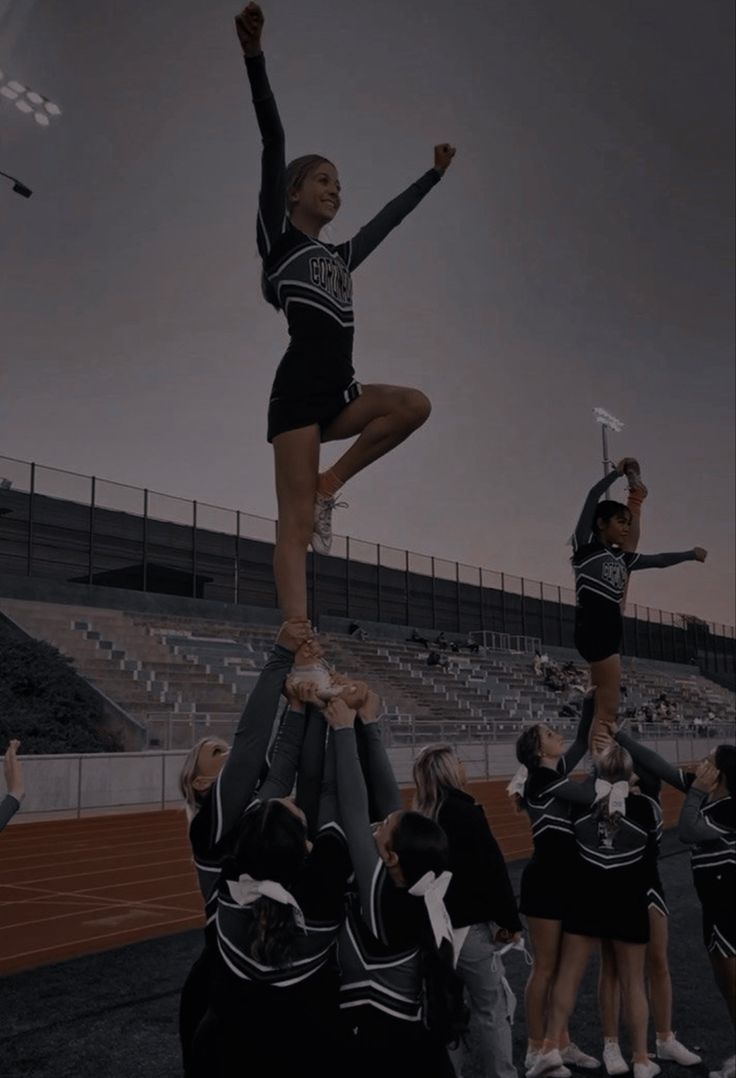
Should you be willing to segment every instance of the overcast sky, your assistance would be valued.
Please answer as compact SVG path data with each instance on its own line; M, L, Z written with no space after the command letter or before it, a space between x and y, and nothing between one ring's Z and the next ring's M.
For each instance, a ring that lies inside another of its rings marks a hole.
M357 2L279 0L265 6L264 50L287 135L288 155L319 151L337 163L344 203L327 239L342 240L432 164L432 145L447 139L459 148L446 178L355 274L356 370L361 381L417 385L434 400L432 419L410 441L348 485L336 531L570 587L568 538L586 490L601 473L600 431L591 410L602 405L627 423L612 439L615 455L638 455L649 487L640 549L650 552L707 546L709 561L635 575L631 601L734 624L733 5L730 0L420 0ZM287 341L285 321L261 300L254 233L260 144L232 20L236 8L222 0L63 0L0 0L0 69L60 103L64 115L44 131L0 96L0 166L35 189L28 201L0 187L0 343L2 362L0 453L274 517L271 449L265 441L267 400L273 373Z

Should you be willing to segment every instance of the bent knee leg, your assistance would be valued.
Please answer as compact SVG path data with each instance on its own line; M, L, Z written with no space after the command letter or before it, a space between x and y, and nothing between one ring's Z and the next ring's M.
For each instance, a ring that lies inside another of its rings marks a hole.
M408 389L402 395L399 410L405 422L406 427L411 430L415 430L426 422L431 413L432 407L430 400L422 391L414 389Z

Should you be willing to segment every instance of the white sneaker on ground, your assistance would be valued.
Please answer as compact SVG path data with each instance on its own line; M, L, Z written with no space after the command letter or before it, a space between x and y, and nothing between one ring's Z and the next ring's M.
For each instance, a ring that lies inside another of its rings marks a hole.
M317 493L315 500L313 532L311 545L314 552L320 554L329 554L332 544L332 511L336 508L347 508L349 503L339 502L333 497Z
M732 1056L725 1060L722 1065L720 1070L709 1072L709 1078L733 1078L736 1073L736 1056Z
M652 1078L661 1073L661 1068L652 1059L645 1063L633 1062L633 1072L634 1078Z
M563 1060L559 1049L553 1049L546 1053L540 1052L535 1054L534 1060L531 1066L526 1072L526 1078L537 1078L541 1075L547 1075L553 1070L563 1066Z
M570 1042L565 1048L561 1050L561 1055L563 1062L572 1066L583 1069L596 1069L600 1068L601 1064L599 1060L585 1053L574 1043Z
M544 1078L572 1078L572 1073L569 1068L563 1065L552 1069L545 1072ZM525 1058L524 1065L525 1071L528 1071L533 1065L540 1053L539 1050L528 1049Z
M626 1074L629 1070L629 1067L622 1054L618 1041L607 1040L604 1045L603 1056L603 1063L606 1071L610 1076Z
M656 1040L656 1057L661 1060L673 1061L683 1066L692 1066L702 1062L701 1057L688 1049L672 1034L664 1041Z

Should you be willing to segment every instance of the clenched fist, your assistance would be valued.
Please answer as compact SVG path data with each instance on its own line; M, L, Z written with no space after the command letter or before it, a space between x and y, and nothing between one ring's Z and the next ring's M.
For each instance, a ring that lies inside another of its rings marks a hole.
M245 57L252 57L258 55L261 51L261 38L264 21L264 17L260 5L251 1L235 19L236 31Z
M456 149L445 142L434 147L434 168L444 174L456 153Z

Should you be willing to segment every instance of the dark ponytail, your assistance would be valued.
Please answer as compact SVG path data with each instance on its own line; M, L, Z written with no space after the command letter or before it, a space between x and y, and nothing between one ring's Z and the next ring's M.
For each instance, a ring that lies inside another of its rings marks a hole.
M307 856L306 831L303 821L275 798L266 802L256 801L242 816L233 839L232 853L222 861L223 880L236 880L245 873L257 880L269 879L278 882L288 890L303 866ZM244 937L244 949L256 962L275 967L288 966L293 959L298 931L292 907L262 895L250 908L253 914Z
M457 1046L468 1023L469 1013L464 1001L464 987L454 968L453 945L445 939L437 946L423 899L417 896L415 901L422 906L419 922L420 954L424 1001L424 1023L434 1038L443 1045ZM438 875L447 869L449 864L449 846L446 834L437 822L417 812L407 811L402 813L392 837L392 847L398 858L402 874L409 888L430 871Z

